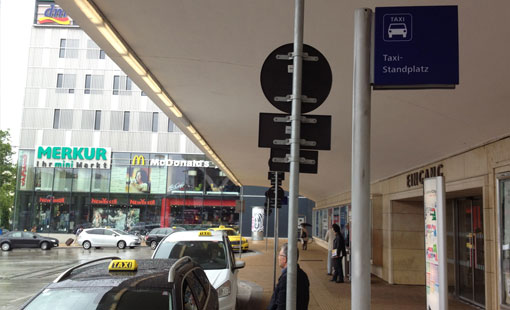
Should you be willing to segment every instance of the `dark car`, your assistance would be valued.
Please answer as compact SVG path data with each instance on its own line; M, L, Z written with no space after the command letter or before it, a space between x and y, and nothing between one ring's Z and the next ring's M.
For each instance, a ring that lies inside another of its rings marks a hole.
M136 235L143 236L147 235L150 231L161 226L160 223L148 223L140 222L135 225L131 227L127 230L128 233Z
M184 257L178 260L173 259L155 260L122 260L117 257L106 257L82 264L69 269L44 288L21 308L29 310L35 309L40 310L67 309L80 310L97 309L128 310L132 309L213 310L218 309L218 296L201 267L188 257Z
M151 246L149 247L154 250L162 239L175 231L184 231L185 229L181 227L177 227L169 228L171 227L167 227L163 228L155 228L146 236L145 241L147 246Z
M8 251L15 248L40 248L43 250L48 250L54 247L59 247L59 240L55 238L41 236L37 233L21 231L13 231L5 234L0 235L0 246L3 251Z

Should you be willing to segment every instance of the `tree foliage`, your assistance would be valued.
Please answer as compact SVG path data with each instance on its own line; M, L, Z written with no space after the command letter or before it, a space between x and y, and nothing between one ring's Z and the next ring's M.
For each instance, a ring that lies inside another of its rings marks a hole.
M9 227L9 221L11 210L14 204L14 198L16 182L16 168L12 161L12 157L13 153L11 144L10 143L10 135L8 131L0 130L0 227Z

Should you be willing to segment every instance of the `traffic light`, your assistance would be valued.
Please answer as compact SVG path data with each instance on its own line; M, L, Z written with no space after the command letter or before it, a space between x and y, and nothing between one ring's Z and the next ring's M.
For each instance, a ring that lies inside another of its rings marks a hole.
M281 208L282 202L283 197L284 199L284 192L283 188L279 187L278 188L278 189L273 186L266 191L265 194L266 197L269 202L271 208L274 208L275 204L275 191L277 190L277 198L278 198L277 203L277 208Z

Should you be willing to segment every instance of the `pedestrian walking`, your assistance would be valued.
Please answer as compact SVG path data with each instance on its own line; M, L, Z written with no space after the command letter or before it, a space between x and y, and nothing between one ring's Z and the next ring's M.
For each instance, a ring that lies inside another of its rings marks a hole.
M267 309L270 310L286 310L287 265L288 249L288 243L283 244L279 253L279 265L282 270L282 272L272 296L270 303ZM309 302L309 280L305 272L300 267L297 263L297 273L296 310L307 310ZM299 251L296 247L297 255L297 260L299 257Z
M329 227L329 228L325 236L325 239L328 243L327 266L327 274L330 275L332 274L332 258L331 256L333 248L333 245L335 237L335 233L332 227L331 223L330 222Z
M340 231L340 227L336 224L333 224L332 227L335 233L335 237L333 246L332 255L333 265L334 271L333 276L331 280L337 283L344 283L344 276L343 272L342 263L343 258L346 254L346 251L344 239Z

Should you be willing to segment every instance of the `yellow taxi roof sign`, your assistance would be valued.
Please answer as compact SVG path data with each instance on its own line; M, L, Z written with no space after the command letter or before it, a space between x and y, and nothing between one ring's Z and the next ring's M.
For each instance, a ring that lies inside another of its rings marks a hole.
M200 231L199 234L199 236L212 236L212 235L211 231Z
M136 260L112 260L108 268L109 271L136 271L138 266Z
M219 228L225 228L225 226L224 225L220 225Z

